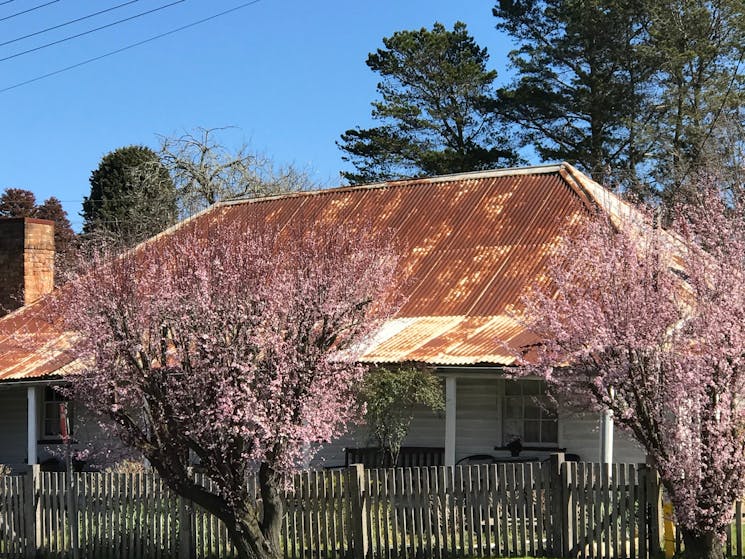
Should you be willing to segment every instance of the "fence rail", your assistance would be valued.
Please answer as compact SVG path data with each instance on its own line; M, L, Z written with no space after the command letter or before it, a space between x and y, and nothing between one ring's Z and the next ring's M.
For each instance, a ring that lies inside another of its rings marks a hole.
M368 469L359 464L339 470L307 471L296 475L286 493L282 543L286 559L402 559L466 557L571 557L581 559L647 559L661 552L661 509L657 474L643 465L617 464L610 467L598 464L565 462L557 454L549 461L448 467ZM27 475L0 477L0 557L147 559L232 557L236 554L219 519L171 492L158 477L148 474L83 473L67 475L35 470ZM736 521L725 548L727 555L743 559L742 504L736 503ZM665 543L680 551L680 539L664 531ZM209 486L212 481L201 476L196 481Z

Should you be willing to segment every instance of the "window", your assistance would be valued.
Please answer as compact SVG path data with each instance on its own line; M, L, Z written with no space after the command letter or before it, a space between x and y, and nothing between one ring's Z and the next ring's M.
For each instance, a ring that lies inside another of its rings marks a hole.
M518 381L505 381L505 388L503 420L504 445L517 438L524 444L558 444L558 416L545 393L545 382L537 380L520 380Z
M68 401L65 397L52 387L45 387L44 392L43 417L43 429L42 434L45 439L58 439L61 437L60 424L60 404ZM68 404L68 423L70 426L70 431L72 431L72 406Z

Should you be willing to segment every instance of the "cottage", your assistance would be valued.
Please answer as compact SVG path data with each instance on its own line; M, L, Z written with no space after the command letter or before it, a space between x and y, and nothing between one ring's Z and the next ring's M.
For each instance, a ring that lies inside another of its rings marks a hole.
M211 219L218 216L282 225L288 223L322 227L330 223L343 223L352 216L367 215L375 227L395 230L405 248L406 302L393 319L384 324L362 358L367 362L392 366L414 362L431 367L444 381L447 402L445 414L417 413L405 446L438 448L446 465L476 456L509 459L518 446L523 448L517 459L540 459L559 449L594 462L600 454L599 416L550 409L539 404L544 388L539 379L508 380L504 375L514 363L513 349L536 341L508 312L528 284L544 272L548 256L568 219L586 219L588 208L598 208L618 218L634 209L568 164L480 172L333 189L252 200L241 200L219 203L192 219ZM19 468L44 459L59 440L58 396L49 386L62 381L77 365L65 352L66 336L49 328L43 300L23 306L0 320L0 462ZM344 465L346 449L363 447L369 444L363 428L322 449L312 462L317 467ZM614 461L643 461L642 452L625 434L615 434ZM17 338L20 331L30 332L23 341Z

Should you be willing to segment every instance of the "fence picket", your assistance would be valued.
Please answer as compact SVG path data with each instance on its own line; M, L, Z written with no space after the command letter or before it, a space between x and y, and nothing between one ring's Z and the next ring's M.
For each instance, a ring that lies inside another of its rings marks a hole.
M408 503L410 542L410 550L411 556L415 558L418 556L420 523L418 521L418 508L417 495L415 489L415 474L418 470L415 468L406 468L405 473L406 491L408 499Z
M454 493L457 528L458 528L458 552L461 557L465 557L466 553L466 535L465 526L467 522L467 513L464 490L464 466L454 466Z
M462 468L463 474L461 478L462 484L462 496L464 507L464 520L463 524L464 530L464 540L463 549L465 554L467 549L467 554L471 557L475 556L474 545L474 536L477 532L474 517L474 500L473 495L474 493L471 473L473 466L467 465Z
M14 519L14 502L13 479L9 477L5 477L2 484L3 530L1 542L3 546L3 550L11 554L15 552L14 545L15 524Z
M443 471L443 490L447 495L446 506L447 504L446 512L447 511L445 520L446 526L446 537L449 542L447 546L449 555L453 557L457 555L456 538L456 524L455 513L456 509L455 481L455 470L454 466L446 466Z
M743 555L742 536L742 532L743 528L742 524L743 520L742 501L738 500L736 503L735 519L736 527L736 555L738 559L742 559Z
M419 479L421 494L420 500L422 509L422 532L424 541L421 549L426 549L426 557L434 557L433 552L432 540L434 539L434 535L432 531L432 508L433 510L431 495L432 490L430 485L429 470L426 466L419 466Z
M639 511L638 520L638 535L639 541L638 556L642 559L647 558L647 527L646 523L647 515L647 478L648 472L645 465L640 465L638 471L638 482L637 486L638 490Z
M390 558L389 543L389 526L390 522L389 515L388 492L388 469L376 470L375 482L377 487L378 495L375 501L377 509L378 522L377 525L379 531L376 540L378 547L378 557Z
M442 533L444 504L443 499L444 492L442 491L440 483L441 479L439 468L433 466L428 468L428 475L430 486L430 503L432 520L433 542L433 553L432 557L442 559L443 555L443 548Z
M24 521L25 514L23 514L24 500L25 493L21 483L24 479L19 476L14 476L13 483L13 490L16 494L16 507L11 515L15 524L14 537L15 542L14 550L15 554L19 557L23 555L25 551L22 544L27 528Z
M492 507L493 500L492 495L491 479L490 475L491 465L483 465L478 467L482 491L482 498L483 518L481 520L484 532L484 551L483 556L488 557L492 557L492 521L494 517Z
M601 480L603 489L602 493L603 515L603 525L605 557L609 558L613 557L612 552L611 523L611 511L612 497L610 485L610 464L601 464Z
M630 559L636 559L637 555L637 523L638 519L637 510L641 508L641 502L637 508L637 494L636 489L638 481L637 472L636 468L629 464L628 486L629 498L629 540L630 544L629 555Z
M519 534L519 549L518 553L523 556L527 555L527 548L526 544L527 536L526 526L528 517L527 512L527 496L525 480L525 464L516 464L516 475L517 503Z
M389 469L388 486L388 493L391 510L391 535L392 555L397 557L399 553L399 528L398 505L396 482L396 473L395 469Z
M332 490L330 500L331 536L332 537L334 558L342 557L344 552L343 543L343 537L341 517L343 511L339 509L342 505L342 498L341 476L339 471L332 471L331 476Z
M618 464L616 468L617 473L614 477L616 490L617 491L616 498L617 502L616 509L617 551L616 557L620 559L626 559L626 545L627 537L625 531L626 520L625 517L625 503L626 493L625 489L626 483L626 473L625 464Z
M607 469L609 470L608 488L609 496L609 509L610 539L610 549L613 557L616 558L620 557L620 553L618 543L618 507L618 471L617 464L610 464Z
M103 495L104 499L104 504L102 509L104 518L104 528L103 543L105 556L112 559L115 553L114 540L112 536L115 531L115 508L117 505L116 495L118 488L115 482L115 474L111 473L104 474L105 488Z
M528 553L532 556L536 556L536 493L534 473L534 463L531 462L524 465L524 494L527 510L527 537L528 537L526 554Z
M10 551L12 548L12 535L13 531L12 518L13 513L12 494L12 478L8 476L2 478L2 483L0 483L0 489L2 493L0 500L2 508L2 533L0 533L0 544L3 550Z
M15 498L12 478L8 477L3 479L2 487L3 491L3 533L2 541L3 549L10 554L15 554L15 539L16 527L15 516L13 512L15 504L14 502Z
M18 507L22 505L21 497L17 490L18 486L18 479L14 477L9 480L8 489L11 496L10 502L9 529L11 535L10 540L10 544L7 549L8 555L12 557L20 554L21 550L19 538L23 530L21 520L17 513Z

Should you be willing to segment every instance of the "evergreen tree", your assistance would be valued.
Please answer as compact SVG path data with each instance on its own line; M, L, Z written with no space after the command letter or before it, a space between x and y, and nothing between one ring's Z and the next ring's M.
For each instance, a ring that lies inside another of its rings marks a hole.
M730 186L740 181L731 174L739 175L740 164L737 160L742 147L743 108L745 104L745 73L742 68L745 51L745 3L739 0L649 0L650 24L649 50L659 54L659 70L654 77L654 91L660 93L655 103L661 109L653 131L651 176L662 189L663 199L670 204L690 201L695 190L698 172L713 165L717 172L730 176Z
M54 221L55 225L55 249L58 254L66 254L72 249L71 244L75 238L75 234L72 228L66 212L63 208L60 201L56 197L52 196L36 207L35 216L40 219L44 219Z
M24 189L14 188L7 188L0 197L0 217L35 217L37 208L35 195L30 191Z
M113 151L103 157L97 169L92 172L90 179L91 190L89 196L84 198L82 215L84 219L83 231L86 235L98 237L108 242L113 242L122 246L131 246L156 234L173 224L177 217L176 191L168 172L154 151L144 146L126 146Z
M342 172L342 176L354 184L406 177L460 172L513 164L518 160L505 137L498 131L494 109L496 94L492 85L497 76L496 71L487 69L488 55L486 49L479 47L469 34L464 23L457 22L451 32L438 22L430 30L400 31L382 40L385 47L368 56L367 65L382 78L376 87L381 98L373 103L372 117L382 125L368 129L355 128L345 131L337 144L345 153L343 160L351 162L356 169L352 172Z
M497 28L505 31L518 41L520 47L509 54L518 74L513 83L499 91L498 109L504 120L519 125L522 146L532 146L543 160L567 160L576 164L598 181L614 180L632 188L638 188L637 169L646 151L643 131L654 109L648 98L648 83L656 61L649 51L641 48L645 40L648 17L641 0L500 0L492 12L499 20Z
M743 63L745 25L742 0L499 0L492 13L498 18L497 28L505 31L520 43L510 55L518 73L513 83L500 90L498 109L505 120L520 127L522 145L532 145L543 160L568 160L576 163L598 180L642 195L661 194L664 199L678 199L697 169L713 164L739 169L729 163L742 147Z

